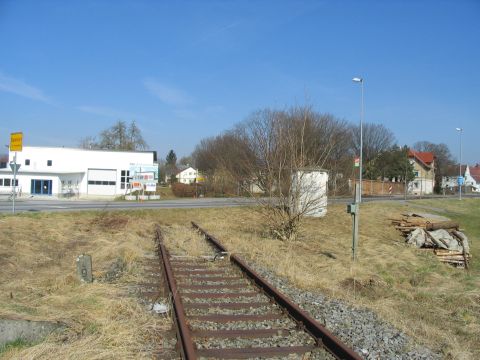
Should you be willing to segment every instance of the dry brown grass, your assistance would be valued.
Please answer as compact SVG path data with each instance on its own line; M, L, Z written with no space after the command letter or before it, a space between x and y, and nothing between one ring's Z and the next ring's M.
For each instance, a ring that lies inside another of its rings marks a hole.
M326 218L306 220L299 241L288 243L266 237L255 213L241 209L231 209L227 212L218 212L202 222L202 226L216 235L225 243L230 251L239 253L287 278L298 287L311 290L320 290L327 294L374 310L382 317L418 340L443 352L446 358L457 359L480 359L480 284L478 266L480 252L478 230L473 224L465 228L471 238L474 263L470 272L455 269L440 263L431 253L405 246L402 236L391 226L389 217L414 209L411 204L403 205L396 203L364 203L361 210L359 261L353 265L351 258L351 220L343 205L330 206ZM479 200L472 200L464 208L465 214L471 214L469 205L477 215L477 227L480 226ZM432 203L445 208L448 203Z
M177 254L204 255L209 250L190 229L189 221L193 220L218 237L228 248L269 268L304 289L319 290L327 294L374 310L382 317L418 340L443 352L447 359L480 359L480 261L480 200L467 200L459 209L455 203L436 201L412 203L444 208L451 212L442 214L460 220L471 239L473 262L470 272L454 269L438 262L432 254L406 246L402 237L390 224L389 217L418 208L400 203L366 203L362 204L359 253L359 261L353 266L351 260L351 220L343 205L330 205L326 218L306 220L298 242L286 243L266 236L257 213L250 208L153 210L106 213L111 216L128 218L121 227L113 220L98 218L98 213L39 214L0 218L0 267L8 274L0 279L0 314L21 314L33 318L63 320L71 326L64 342L56 337L11 356L21 358L20 354L55 354L57 358L67 357L76 358L127 358L136 351L137 340L152 333L142 329L145 324L153 325L151 317L143 313L125 293L123 287L141 276L137 263L144 251L151 251L153 225L158 222L164 228L167 246L175 247ZM118 284L79 285L74 278L74 257L83 252L93 254L95 276L101 276L118 256L126 260L128 272ZM117 305L127 314L119 320L115 317ZM11 290L14 296L13 301L6 296ZM112 328L121 336L112 335ZM89 356L83 356L82 351L88 351Z
M48 337L45 341L30 347L14 347L0 355L7 359L45 359L58 358L81 359L150 358L153 344L158 344L157 331L169 328L170 320L159 318L147 312L134 296L128 292L131 285L141 281L142 272L139 262L146 252L153 252L153 223L140 221L129 215L102 212L96 213L41 214L0 217L0 266L2 270L0 281L0 316L13 316L35 320L55 320L67 324L66 330ZM76 279L75 257L83 252L93 255L94 278L101 279L113 262L120 258L127 265L124 274L116 284L101 282L82 284Z
M172 255L183 256L193 256L195 257L212 255L212 250L205 241L195 234L192 229L184 225L174 224L170 226L163 226L161 229L164 236L164 241L165 245Z

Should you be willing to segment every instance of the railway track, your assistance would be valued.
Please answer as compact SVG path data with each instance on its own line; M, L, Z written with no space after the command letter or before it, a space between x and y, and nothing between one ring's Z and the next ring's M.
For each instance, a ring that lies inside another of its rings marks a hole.
M192 222L192 226L202 234L212 247L215 255L208 259L170 255L164 244L161 229L157 226L156 233L157 247L165 283L172 297L173 313L177 334L177 343L183 359L209 358L230 359L272 358L305 359L361 359L358 355L261 277L240 258L233 254L228 255L227 249L215 238Z

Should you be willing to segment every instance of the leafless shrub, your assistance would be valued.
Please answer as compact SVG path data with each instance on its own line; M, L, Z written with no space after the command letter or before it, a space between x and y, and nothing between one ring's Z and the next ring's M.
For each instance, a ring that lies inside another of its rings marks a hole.
M264 217L272 234L280 239L289 240L297 237L298 227L303 216L321 206L319 199L308 194L327 189L312 189L313 183L304 180L309 176L305 169L318 169L328 167L340 172L348 156L348 147L350 139L346 122L337 119L330 115L318 114L308 106L298 106L285 110L264 109L254 112L243 122L237 125L234 129L219 136L202 140L194 152L195 160L198 167L212 178L219 174L227 174L226 178L236 180L239 191L252 195L259 192L264 196L257 198Z

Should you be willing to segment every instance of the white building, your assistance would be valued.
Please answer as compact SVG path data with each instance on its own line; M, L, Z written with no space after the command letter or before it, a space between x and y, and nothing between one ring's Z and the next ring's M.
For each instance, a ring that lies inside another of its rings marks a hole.
M125 151L93 150L74 148L42 147L24 146L22 151L17 153L17 164L21 164L17 175L18 191L25 194L52 196L82 195L95 196L113 196L126 194L129 190L130 172L131 167L154 167L156 159L156 153L152 151ZM0 192L12 191L13 175L11 168L0 169ZM13 162L14 152L9 152L9 162Z
M180 183L187 184L194 184L198 175L198 170L197 170L192 167L189 167L185 169L180 171L176 174L177 181Z

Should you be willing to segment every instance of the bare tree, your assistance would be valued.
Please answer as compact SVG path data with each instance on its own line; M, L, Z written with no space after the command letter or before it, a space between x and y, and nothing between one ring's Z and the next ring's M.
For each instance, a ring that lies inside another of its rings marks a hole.
M99 140L92 136L89 136L80 140L79 146L83 148L90 149L122 150L128 151L143 150L147 148L147 144L143 138L140 130L134 121L127 125L127 123L123 121L119 121L111 127L102 131L99 135Z
M395 144L395 136L391 131L382 124L364 123L363 126L363 160L365 164L373 160L384 151L391 149ZM360 128L357 124L351 127L353 135L352 138L352 146L357 156L360 152Z
M255 112L244 122L237 127L236 132L243 142L249 145L249 151L254 154L253 163L249 157L244 157L245 164L240 164L240 168L263 190L265 197L257 199L262 204L260 208L272 234L283 240L290 240L297 237L299 225L304 216L317 210L325 205L318 193L327 192L326 185L319 189L319 183L314 181L310 178L311 170L322 169L335 146L335 132L330 131L331 118L316 113L308 106L290 108L285 111L267 109Z
M97 149L98 147L96 138L93 136L88 136L86 137L81 139L79 143L79 147L85 149Z
M242 185L251 179L251 164L255 162L255 157L251 150L249 145L238 131L229 131L217 136L204 139L197 145L193 153L194 162L199 170L207 176L208 185L215 191L220 188L221 193L225 193L225 190L239 194L243 190Z
M180 165L187 166L191 166L195 167L195 164L194 159L191 155L189 156L184 156L180 158L179 163Z
M347 123L328 114L318 114L308 106L297 106L285 110L265 109L256 111L232 130L215 137L204 139L198 144L193 154L199 169L217 181L218 174L225 178L233 179L244 191L253 195L254 189L260 189L264 196L256 199L261 204L259 208L272 234L281 239L288 240L297 236L299 226L303 217L324 206L318 194L327 191L325 184L320 190L318 183L312 180L312 170L326 168L333 169L335 180L342 178L344 171L351 172L353 159L350 128Z

